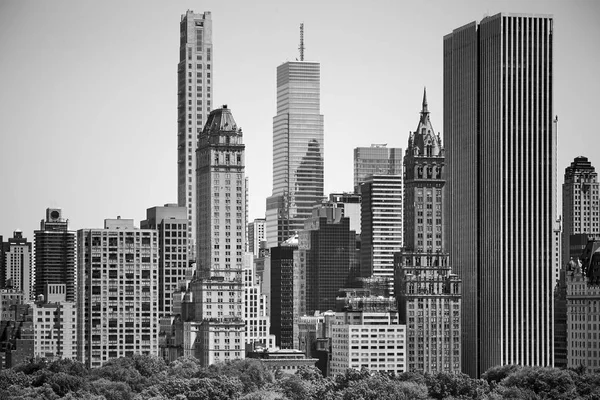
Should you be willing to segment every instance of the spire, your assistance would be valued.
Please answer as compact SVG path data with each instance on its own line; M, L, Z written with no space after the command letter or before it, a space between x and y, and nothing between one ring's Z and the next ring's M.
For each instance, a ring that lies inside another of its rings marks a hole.
M300 54L300 61L304 61L304 25L302 22L300 25L300 44L299 48Z
M421 114L428 114L428 108L426 94L426 87L424 87L424 92L423 96L422 109Z

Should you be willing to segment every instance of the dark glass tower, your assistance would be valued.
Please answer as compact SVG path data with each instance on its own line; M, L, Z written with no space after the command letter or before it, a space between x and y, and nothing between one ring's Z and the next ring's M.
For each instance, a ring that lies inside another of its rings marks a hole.
M75 250L76 236L75 232L68 230L68 221L62 217L62 210L58 208L48 208L46 211L46 220L42 220L40 224L40 230L34 232L35 260L35 296L46 295L45 290L46 285L51 284L66 284L66 301L71 302L76 302L76 297L75 284L76 280L75 257Z

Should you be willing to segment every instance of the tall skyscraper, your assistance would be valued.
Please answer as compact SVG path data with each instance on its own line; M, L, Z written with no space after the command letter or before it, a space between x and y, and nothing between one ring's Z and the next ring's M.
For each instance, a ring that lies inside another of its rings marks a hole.
M400 251L403 245L403 175L375 175L369 176L367 181L361 185L361 238L360 261L360 276L365 278L376 277L389 279L390 289L393 294L394 254Z
M553 18L545 15L496 14L458 28L444 37L444 126L447 168L446 237L452 264L463 282L463 372L476 377L492 366L508 364L537 365L553 365L552 341L553 227L556 217L556 134L553 124Z
M135 228L132 219L105 219L104 229L78 229L78 294L77 353L79 361L85 364L88 368L99 367L111 359L138 354L158 355L158 247L156 230Z
M68 230L68 220L64 219L60 208L47 208L46 213L46 219L41 221L40 230L34 231L35 263L35 296L46 295L45 290L47 284L66 284L66 302L76 302L76 274L75 261L76 233Z
M185 280L188 263L188 221L185 207L179 207L175 204L166 204L162 206L158 206L147 209L146 218L140 225L141 229L153 229L158 231L158 246L159 250L158 271L158 312L159 318L169 318L173 313L173 301L178 290L178 282Z
M0 281L2 284L2 288L9 287L21 291L23 295L23 299L27 301L33 299L34 293L33 287L32 254L32 245L23 236L22 231L16 230L13 234L13 238L9 238L7 242L2 243L3 263L0 270L1 274Z
M320 63L304 61L303 54L303 45L301 41L301 60L284 63L277 68L277 114L273 119L273 191L266 203L266 235L269 248L274 247L303 229L304 220L311 216L313 206L321 202L324 191L324 147L323 116L320 112Z
M294 261L300 259L297 255L298 249L298 237L293 237L281 243L276 247L271 248L270 256L269 277L270 288L269 293L271 325L271 333L276 336L276 345L284 349L288 349L293 348L294 340L294 311L298 312L296 305L299 294L295 283L299 280L294 281L295 270L299 265Z
M600 217L599 215L600 207L598 175L594 168L586 157L580 156L574 159L570 166L565 169L564 180L562 188L562 266L566 266L570 259L570 236L576 234L600 235Z
M198 217L197 234L197 257L198 279L190 284L195 308L194 320L200 323L195 344L196 357L206 366L221 361L244 358L245 326L243 319L243 301L244 297L243 274L243 257L245 241L245 148L241 129L237 125L230 110L225 106L211 112L199 140L197 155L197 213ZM223 330L227 330L230 337L221 337Z
M360 193L360 184L366 181L369 176L376 175L402 175L402 148L388 148L386 144L373 144L369 147L359 147L354 149L354 189L356 193Z
M180 29L180 53L178 67L178 102L177 137L178 205L187 208L188 230L188 244L191 260L195 259L197 209L196 204L196 192L194 186L196 182L196 158L195 153L198 146L198 137L211 110L212 84L213 64L212 43L212 23L210 11L199 14L189 10L181 16Z
M398 302L399 322L406 325L407 339L408 371L439 372L460 372L461 364L461 325L461 282L457 275L452 274L445 248L443 235L444 225L443 211L445 181L443 177L444 164L444 150L440 136L435 134L430 119L425 92L420 120L416 130L410 134L404 162L405 179L404 236L404 249L395 255L395 283Z

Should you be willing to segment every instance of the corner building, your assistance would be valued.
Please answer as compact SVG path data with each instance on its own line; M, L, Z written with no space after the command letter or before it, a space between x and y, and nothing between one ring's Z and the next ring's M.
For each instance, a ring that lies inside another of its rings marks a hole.
M194 188L196 181L196 160L195 153L198 146L198 138L211 110L213 70L212 24L211 12L198 13L188 10L185 15L181 15L180 30L180 48L179 62L177 68L178 83L177 128L177 145L178 205L187 209L188 229L188 248L191 260L195 258L196 247L196 192Z
M194 305L194 321L199 324L194 348L196 356L205 367L216 362L245 358L245 325L243 318L244 313L243 256L246 230L244 158L245 148L242 139L242 130L237 125L230 110L225 104L222 108L211 112L200 138L197 153L197 213L198 217L197 234L197 279L190 284Z
M273 191L266 203L266 237L269 248L275 247L303 229L304 220L312 216L312 206L319 204L323 197L324 189L324 146L323 117L320 113L320 64L315 62L297 61L284 63L277 68L277 114L273 119Z
M553 366L553 310L552 295L554 279L553 256L553 229L556 219L556 135L553 122L553 17L546 15L500 13L458 28L444 37L444 128L447 171L446 239L452 264L463 283L463 372L476 378L492 366L511 364Z

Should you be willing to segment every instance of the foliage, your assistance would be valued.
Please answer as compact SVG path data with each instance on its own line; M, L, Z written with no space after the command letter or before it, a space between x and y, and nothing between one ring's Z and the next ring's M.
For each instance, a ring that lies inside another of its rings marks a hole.
M320 371L313 367L299 369L295 375L290 376L269 369L259 360L252 359L232 361L202 368L196 358L180 358L167 365L163 360L150 356L134 356L109 361L101 368L89 370L82 364L71 360L48 362L44 360L31 360L10 370L0 370L0 400L44 399L141 400L235 399L250 400L370 400L480 399L487 400L518 399L600 399L600 375L587 372L582 368L575 371L540 367L504 366L491 368L482 375L482 379L472 379L465 374L441 372L434 375L410 372L395 375L382 372L349 369L343 374L332 377L323 377Z

